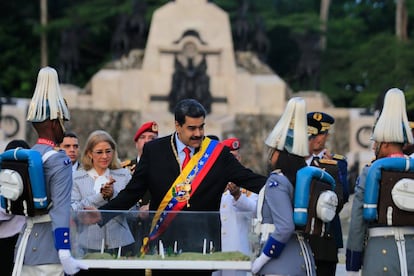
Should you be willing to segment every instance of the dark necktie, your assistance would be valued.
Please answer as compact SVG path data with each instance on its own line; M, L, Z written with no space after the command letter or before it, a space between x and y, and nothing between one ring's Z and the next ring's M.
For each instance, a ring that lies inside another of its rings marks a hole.
M182 164L182 168L183 170L191 158L190 153L191 152L190 148L186 147L182 150L185 152L185 156L184 160Z
M311 165L319 167L319 162L320 158L317 156L313 156L313 158L311 162Z

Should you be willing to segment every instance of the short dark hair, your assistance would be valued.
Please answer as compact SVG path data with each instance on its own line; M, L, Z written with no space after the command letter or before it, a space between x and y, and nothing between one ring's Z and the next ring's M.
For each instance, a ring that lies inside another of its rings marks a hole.
M185 122L185 116L187 116L193 118L197 118L201 117L205 118L206 114L206 110L205 109L197 100L193 99L184 99L180 101L179 101L174 109L175 119L179 124L179 125L183 125Z
M20 148L26 149L30 149L30 147L27 142L23 140L15 139L16 140L12 140L6 145L5 150Z
M77 138L78 140L78 136L76 135L77 134L71 131L67 131L64 133L64 137L65 137Z

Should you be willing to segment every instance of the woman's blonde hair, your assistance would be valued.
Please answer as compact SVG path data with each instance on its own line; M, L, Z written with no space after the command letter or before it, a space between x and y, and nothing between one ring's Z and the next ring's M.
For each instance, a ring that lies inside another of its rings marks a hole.
M118 158L116 143L110 134L103 130L96 130L91 133L88 138L85 145L82 155L81 161L82 165L85 170L89 170L93 168L92 158L90 158L89 153L92 154L93 149L97 144L101 142L105 142L109 143L113 151L112 160L109 166L109 169L117 169L122 167Z

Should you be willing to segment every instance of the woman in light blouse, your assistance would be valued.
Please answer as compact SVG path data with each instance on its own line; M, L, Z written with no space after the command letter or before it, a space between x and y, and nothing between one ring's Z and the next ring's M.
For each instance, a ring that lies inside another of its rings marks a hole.
M130 179L131 175L129 171L121 167L117 154L116 144L112 137L106 132L102 130L96 130L89 135L81 159L82 169L78 170L73 173L73 178L72 201L71 206L74 211L79 211L91 206L98 208L114 197L123 189ZM134 239L127 224L126 217L122 215L118 215L105 225L101 227L97 224L91 225L81 225L78 230L79 234L78 239L79 246L85 253L90 252L103 252L118 255L128 255L128 253L122 251L123 247L134 242Z

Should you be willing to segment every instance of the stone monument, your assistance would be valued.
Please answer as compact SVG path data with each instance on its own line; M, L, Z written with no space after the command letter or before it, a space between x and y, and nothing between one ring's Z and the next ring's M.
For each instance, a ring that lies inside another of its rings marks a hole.
M62 85L62 92L68 103L72 116L68 127L79 134L81 143L86 140L89 133L96 129L105 129L117 140L120 158L133 158L135 154L134 144L132 138L137 128L145 121L156 120L159 126L159 135L163 136L172 133L174 129L172 109L177 101L183 97L192 97L201 101L208 111L206 122L206 134L215 135L222 139L232 136L240 137L242 143L248 146L242 148L243 163L254 170L266 174L267 156L264 141L282 112L288 99L292 96L301 96L306 99L308 112L322 110L335 115L336 121L329 147L335 152L345 154L350 153L350 166L356 158L364 165L366 157L361 157L361 152L369 152L369 148L356 141L366 141L360 130L368 129L374 120L372 116L362 116L361 110L339 109L332 105L323 93L310 91L292 94L288 85L253 53L241 50L234 51L229 15L216 5L206 0L178 0L171 1L157 9L153 14L145 49L130 50L128 55L112 62L97 72L83 89L68 85Z
M93 76L86 94L67 90L65 97L72 108L95 110L132 111L141 113L141 121L155 120L159 123L161 136L173 132L173 116L171 112L176 102L183 97L194 97L204 104L209 113L206 120L208 133L224 138L223 133L233 132L235 115L246 114L256 115L261 114L278 116L283 110L290 92L285 82L278 76L269 70L265 72L253 73L236 64L236 56L233 49L233 42L228 14L216 5L206 0L178 0L169 2L155 11L152 18L147 42L143 55L142 64L127 69L103 68Z

